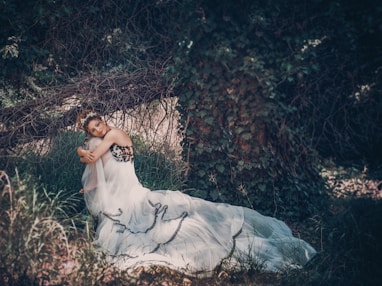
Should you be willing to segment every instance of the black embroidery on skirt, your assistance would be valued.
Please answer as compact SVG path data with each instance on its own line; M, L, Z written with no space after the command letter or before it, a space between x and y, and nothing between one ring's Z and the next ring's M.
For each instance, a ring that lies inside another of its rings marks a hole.
M175 232L174 233L167 242L161 243L158 244L156 248L155 248L149 253L153 253L155 252L163 245L165 245L169 243L173 240L174 240L179 231L184 220L188 215L188 213L187 212L183 212L181 217L180 217L181 219Z
M228 256L226 257L231 257L233 254L236 248L236 238L241 234L242 230L242 228L240 228L240 230L232 237L233 243L232 249L231 250Z
M114 222L114 225L121 227L117 231L116 229L116 233L124 233L126 230L133 234L143 233L147 233L154 228L157 222L159 216L161 213L161 220L165 222L176 220L180 220L178 224L176 229L172 235L166 242L162 243L157 243L156 247L148 253L153 253L157 251L161 246L169 243L174 240L177 235L178 234L184 220L188 216L188 212L185 211L178 217L166 220L164 218L168 208L168 205L163 205L160 203L152 203L149 199L149 203L154 209L154 220L151 226L149 226L146 230L142 231L134 231L125 224L121 223L121 221L117 218L123 216L123 210L120 208L118 208L118 213L114 214L105 212L101 212L104 216ZM123 256L129 258L134 258L139 256L133 256L126 253L122 253L117 255L110 255L113 257L119 256ZM115 252L118 253L118 250Z
M115 255L111 254L109 255L113 258L121 257L132 258L137 258L138 256L139 255L135 256L132 256L128 254L123 253L125 254L119 254Z
M151 226L149 226L146 230L140 231L134 231L131 229L125 224L121 223L121 221L117 218L123 215L123 210L120 208L118 208L118 212L117 214L113 214L105 212L102 212L103 215L113 221L115 225L119 226L122 228L116 231L118 233L122 233L126 230L133 234L143 233L147 233L155 227L159 214L163 214L161 216L161 220L165 222L169 222L169 221L181 219L176 230L173 235L168 241L163 244L165 244L173 240L179 231L180 228L183 221L188 215L187 211L182 212L180 216L178 217L166 220L164 218L168 208L168 205L163 205L160 203L153 204L149 199L149 203L154 209L155 207L154 214L154 220Z
M232 257L236 248L236 239L242 232L242 227L236 234L232 236L232 247L228 255L221 260L220 263L215 269L219 272L223 269L225 262L229 261ZM197 273L202 273L203 271L199 272Z

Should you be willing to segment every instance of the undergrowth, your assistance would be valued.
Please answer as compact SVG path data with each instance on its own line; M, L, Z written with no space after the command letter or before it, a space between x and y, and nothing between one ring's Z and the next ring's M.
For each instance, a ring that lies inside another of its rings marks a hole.
M94 224L83 206L82 196L72 187L65 189L65 175L59 189L50 182L43 180L44 176L32 176L26 172L15 172L9 177L6 171L1 171L0 190L0 285L7 285L366 285L378 285L382 278L378 267L382 264L382 229L382 201L373 198L334 196L333 186L341 186L349 191L357 186L338 182L350 173L341 168L341 172L330 172L330 182L337 181L329 190L332 195L326 211L296 223L288 222L295 234L308 241L319 251L318 255L301 270L286 271L282 273L264 273L260 265L253 264L249 269L239 268L232 272L217 268L211 277L192 277L163 267L139 268L132 270L121 270L108 263L103 255L93 249L91 242L94 235ZM146 150L143 143L137 150L137 173L143 174L143 181L150 187L181 189L183 183L176 163L172 163L162 154ZM52 162L48 151L43 159L34 156L34 163L43 170L52 166L45 162ZM80 181L72 182L73 178L81 179L78 174L68 174L68 186L75 186ZM64 155L57 152L53 154L57 158ZM381 184L376 184L377 190ZM144 177L145 173L151 174Z

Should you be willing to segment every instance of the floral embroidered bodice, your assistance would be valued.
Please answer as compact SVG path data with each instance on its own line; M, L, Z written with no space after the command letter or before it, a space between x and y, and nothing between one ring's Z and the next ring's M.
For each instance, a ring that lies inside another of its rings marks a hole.
M133 146L121 146L114 144L111 146L110 147L110 151L115 160L119 162L129 162L129 161L133 162L134 158L134 155Z

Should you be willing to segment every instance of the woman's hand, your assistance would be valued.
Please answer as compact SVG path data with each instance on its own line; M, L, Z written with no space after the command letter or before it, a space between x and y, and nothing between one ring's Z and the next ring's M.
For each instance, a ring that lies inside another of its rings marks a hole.
M82 148L83 147L78 147L77 149L77 153L80 157L84 157L86 155L86 151L88 151Z
M84 150L83 148L79 147L77 150L77 152L80 157L80 161L84 163L94 163L95 161L95 157L92 150Z
M84 157L87 159L88 163L94 163L95 159L94 161L95 158L93 152L93 151L86 150L86 155Z

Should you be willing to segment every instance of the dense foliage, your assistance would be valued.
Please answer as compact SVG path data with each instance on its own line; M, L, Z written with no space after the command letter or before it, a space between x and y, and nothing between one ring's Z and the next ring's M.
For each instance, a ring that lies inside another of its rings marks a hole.
M133 70L148 62L155 54L156 60L166 55L166 47L169 43L166 34L166 27L171 23L167 20L171 16L173 20L177 13L174 5L167 5L150 1L97 1L90 0L78 2L67 0L21 1L13 0L0 2L0 24L2 28L0 38L0 43L4 67L1 71L2 76L11 80L31 75L36 76L38 82L46 82L58 81L84 72L102 70L113 68L117 70L127 68Z
M174 1L83 1L77 4L67 0L23 1L13 0L0 2L1 89L2 124L1 141L2 154L8 156L10 147L34 139L56 135L57 130L72 124L76 114L81 107L90 107L108 114L163 96L178 96L182 130L185 136L183 158L190 164L187 171L189 186L197 188L193 194L217 201L227 201L254 207L276 215L281 213L305 215L313 213L323 190L317 168L321 155L377 167L380 162L381 125L380 72L381 61L380 44L381 20L378 16L382 8L376 1L329 1L325 0L303 1L200 1L196 0Z
M352 10L352 5L343 2L319 1L220 1L196 2L190 1L193 5L187 19L186 30L180 43L180 48L174 59L176 71L181 77L178 83L182 87L179 100L184 136L184 158L190 163L189 178L193 186L207 191L200 194L212 200L239 201L243 204L274 213L287 209L302 215L313 211L310 207L319 200L320 180L316 175L319 158L317 151L323 155L344 158L372 159L381 139L379 113L381 101L378 95L380 88L376 67L381 60L369 59L365 52L370 50L362 41L366 34L378 41L374 28L378 28L376 14L371 15L367 26L360 31L358 25L362 20L354 18L360 15ZM370 76L360 80L354 78L356 73L365 72L359 65L366 61L371 63L366 69ZM358 90L362 81L367 85L366 90ZM360 151L366 148L371 148L369 153ZM349 77L353 77L354 82L349 82Z

